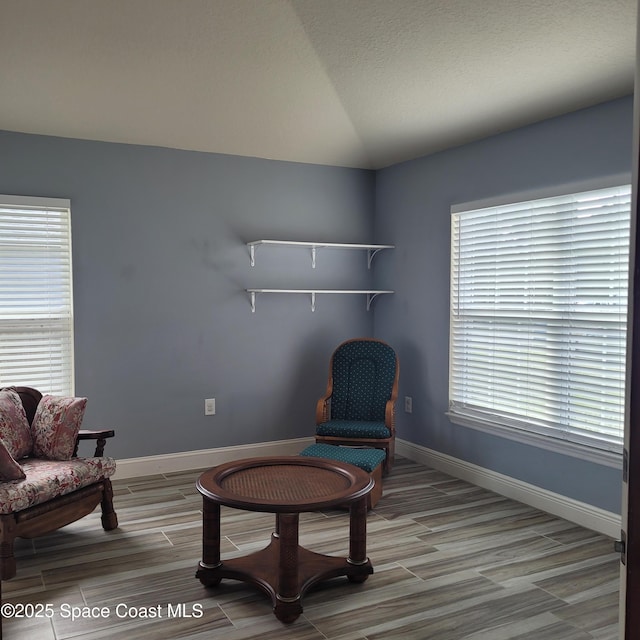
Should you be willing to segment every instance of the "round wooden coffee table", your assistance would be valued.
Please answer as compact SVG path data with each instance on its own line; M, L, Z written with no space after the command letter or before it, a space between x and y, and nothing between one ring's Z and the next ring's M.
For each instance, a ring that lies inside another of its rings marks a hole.
M302 595L313 585L320 581L339 576L347 576L351 582L364 582L374 569L366 555L367 496L373 486L372 478L364 471L350 464L313 457L288 456L245 459L223 464L205 472L199 478L196 485L203 498L203 557L195 574L205 586L217 586L223 577L255 584L272 598L274 615L284 623L294 622L302 611ZM246 510L276 513L276 525L269 544L264 550L245 556L222 561L220 555L220 505ZM299 513L334 507L348 504L350 513L349 557L343 558L315 553L300 546L298 542Z

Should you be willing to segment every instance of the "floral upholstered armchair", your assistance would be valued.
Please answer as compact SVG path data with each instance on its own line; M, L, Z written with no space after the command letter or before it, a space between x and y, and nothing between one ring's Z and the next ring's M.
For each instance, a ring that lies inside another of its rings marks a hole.
M15 537L33 538L46 534L83 517L91 512L100 504L102 509L102 526L106 531L119 526L113 506L113 494L110 478L116 470L115 460L102 455L106 439L115 435L112 430L91 431L79 430L86 406L87 398L68 398L45 395L30 387L9 387L0 390L0 569L2 579L8 579L16 575L16 563L13 551ZM93 457L77 457L78 440L96 439L97 447Z

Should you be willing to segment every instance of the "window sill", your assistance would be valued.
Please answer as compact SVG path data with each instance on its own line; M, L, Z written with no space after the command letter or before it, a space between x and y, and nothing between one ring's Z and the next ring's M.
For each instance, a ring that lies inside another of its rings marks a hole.
M452 423L477 430L524 444L548 450L552 452L577 458L605 466L622 469L622 453L607 451L543 435L472 418L449 412L445 412Z

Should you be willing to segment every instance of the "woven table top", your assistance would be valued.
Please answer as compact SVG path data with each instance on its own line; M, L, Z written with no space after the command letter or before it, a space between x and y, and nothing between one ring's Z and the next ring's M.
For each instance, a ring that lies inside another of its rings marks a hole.
M351 483L350 479L333 471L325 469L283 464L263 467L253 467L235 472L225 477L220 483L221 487L240 496L283 502L298 502L312 498L325 497L344 490L350 487Z

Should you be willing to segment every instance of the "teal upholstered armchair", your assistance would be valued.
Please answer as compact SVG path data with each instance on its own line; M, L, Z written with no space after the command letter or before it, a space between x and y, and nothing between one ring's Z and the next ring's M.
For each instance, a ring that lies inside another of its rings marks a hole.
M399 364L397 356L392 348L383 341L369 338L360 338L346 341L338 346L331 357L326 394L318 401L316 409L316 442L338 445L367 446L385 450L384 472L388 474L393 464L395 445L395 404L398 392Z

